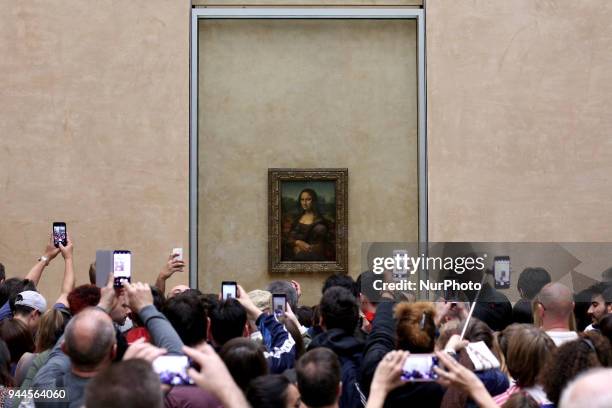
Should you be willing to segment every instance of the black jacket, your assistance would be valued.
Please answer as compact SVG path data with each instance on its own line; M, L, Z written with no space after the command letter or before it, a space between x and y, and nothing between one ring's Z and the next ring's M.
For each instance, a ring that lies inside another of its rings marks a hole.
M339 402L340 408L357 408L365 406L365 400L359 388L358 377L361 363L364 344L353 336L340 329L331 329L316 336L309 345L309 350L320 347L324 347L330 349L338 356L341 366L341 371L342 391Z

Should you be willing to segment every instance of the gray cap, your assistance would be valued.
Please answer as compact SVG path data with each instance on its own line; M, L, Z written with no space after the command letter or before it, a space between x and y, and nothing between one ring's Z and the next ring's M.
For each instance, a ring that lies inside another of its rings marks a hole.
M28 290L18 294L15 301L15 305L27 306L37 310L41 313L43 313L46 311L47 305L45 298L39 293L35 291Z

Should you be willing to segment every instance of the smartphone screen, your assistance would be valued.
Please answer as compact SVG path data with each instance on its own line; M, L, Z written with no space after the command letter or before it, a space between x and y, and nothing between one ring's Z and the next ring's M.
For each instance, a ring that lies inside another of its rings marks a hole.
M156 358L152 363L154 371L159 375L160 381L162 384L173 385L187 385L194 384L193 380L188 376L187 371L189 364L189 360L187 356L171 356L165 355Z
M60 243L64 246L68 245L67 244L67 240L66 225L64 222L54 222L52 230L53 240L54 246L58 248Z
M174 259L179 261L183 261L183 248L175 248L171 251L173 255L177 255Z
M510 258L507 256L500 257L494 257L494 270L495 284L495 288L506 289L510 287Z
M237 285L235 281L225 281L223 282L222 283L222 300L226 300L229 298L236 298L237 296Z
M113 252L113 264L114 288L120 288L123 286L123 282L131 282L131 252L126 250L117 250Z
M277 317L280 316L284 315L286 311L286 295L284 294L273 294L272 299L272 305L274 312L274 313Z
M402 378L404 381L415 382L424 382L437 380L438 376L432 368L439 366L437 357L433 354L410 354L404 364L402 371Z

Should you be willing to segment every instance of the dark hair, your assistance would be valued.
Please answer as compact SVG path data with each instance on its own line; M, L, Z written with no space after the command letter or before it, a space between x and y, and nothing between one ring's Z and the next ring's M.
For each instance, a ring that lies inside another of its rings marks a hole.
M100 408L114 406L119 406L135 408L163 408L163 398L159 378L148 362L140 359L132 359L116 363L103 370L90 380L85 389L85 406L89 408Z
M372 303L378 303L380 300L380 291L374 289L374 282L380 278L371 271L367 271L360 274L357 279L356 284L358 291L362 294L366 296L368 300Z
M0 287L0 305L4 305L8 301L11 311L14 310L14 303L17 296L20 293L27 290L31 290L36 291L36 286L34 282L30 280L26 279L16 278L11 278L6 280Z
M71 314L74 316L86 307L95 306L99 303L101 295L100 288L91 284L85 284L76 287L68 294L67 298Z
M338 389L341 379L341 375L340 364L337 356L330 350L326 348L317 348L308 352L297 361L296 370L298 386L301 396L301 400L310 407L321 407L333 404L338 399Z
M14 305L13 311L13 315L27 316L33 311L37 311L37 309L24 305Z
M66 326L69 319L59 310L59 309L53 308L45 312L40 319L39 327L37 331L35 343L36 352L40 353L53 347L64 332Z
M397 342L397 349L407 350L413 353L430 353L434 351L436 326L434 321L435 315L435 310L433 304L429 302L416 302L414 303L402 302L396 305L395 311Z
M287 404L287 389L291 383L285 376L276 374L277 375L267 375L256 378L251 382L246 397L252 408L285 408Z
M359 319L359 307L355 297L346 289L342 287L330 287L323 295L320 302L320 311L323 322L327 330L338 328L343 330L347 333L352 334L357 326Z
M200 299L197 293L190 291L186 291L176 295L168 300L163 310L164 314L170 322L183 342L188 346L194 346L206 340L207 326L208 325L206 312Z
M608 367L610 363L611 346L608 340L596 332L588 332L580 335L579 339L562 344L556 351L553 359L550 360L544 369L542 378L544 389L550 401L556 406L558 406L562 391L571 380L581 373L591 368L601 366Z
M11 374L11 356L7 345L4 340L0 339L0 385L7 387L13 387L15 384L14 380Z
M91 263L89 267L88 273L90 284L96 285L96 263L95 261Z
M521 272L517 284L517 288L522 292L524 297L530 300L534 298L541 289L547 284L551 282L550 274L543 268L539 267L528 267Z
M0 264L0 281L4 280L6 277L5 272L5 268L3 264L1 262Z
M86 308L70 320L66 327L65 331L64 344L66 349L66 353L69 357L73 366L77 366L83 370L91 371L97 368L100 363L108 356L112 348L116 343L115 331L111 322L106 322L109 324L97 324L94 337L88 342L79 341L75 332L76 326L83 320L88 320L97 319L93 315L97 313L102 313L107 317L107 313L95 308Z
M263 351L259 345L250 339L241 337L232 339L225 343L220 352L220 357L224 362L237 385L241 388L243 392L247 392L251 380L264 375L268 374L268 366Z
M608 306L611 302L612 304L612 286L609 286L603 291L602 296L605 302Z
M221 302L212 310L210 315L211 325L210 329L211 335L218 346L221 346L233 338L242 337L247 318L246 312L243 306L235 299L231 298Z
M324 294L329 288L338 286L343 287L350 291L356 298L359 296L359 290L355 282L351 276L344 274L335 274L328 277L324 282L322 289L322 294Z
M313 322L314 314L313 308L308 306L299 306L294 312L300 324L305 327L309 328L313 326Z
M297 293L293 285L287 281L277 280L269 283L266 290L273 294L285 294L288 302L293 312L297 309L297 305L298 301Z
M603 316L599 323L599 327L602 334L604 336L611 342L612 342L612 313L610 313Z
M607 289L612 286L609 282L598 282L589 287L589 289L591 292L592 297L595 296L602 296L603 298L603 294L606 290Z
M587 312L591 305L592 293L591 289L587 288L577 293L574 297L574 304L575 302L574 312L576 320L577 330L582 331L593 322Z
M207 313L207 315L210 315L210 313L219 303L219 301L218 294L208 293L206 294L202 294L201 297L201 301Z
M16 319L11 318L0 321L0 338L5 341L10 353L11 359L11 363L17 363L24 353L29 352L33 352L35 348L32 334L24 322Z

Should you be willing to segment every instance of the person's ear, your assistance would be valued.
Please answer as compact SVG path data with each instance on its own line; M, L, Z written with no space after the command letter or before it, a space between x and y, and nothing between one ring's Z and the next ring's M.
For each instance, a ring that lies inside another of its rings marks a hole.
M249 324L248 319L243 328L243 337L250 337L250 335Z

